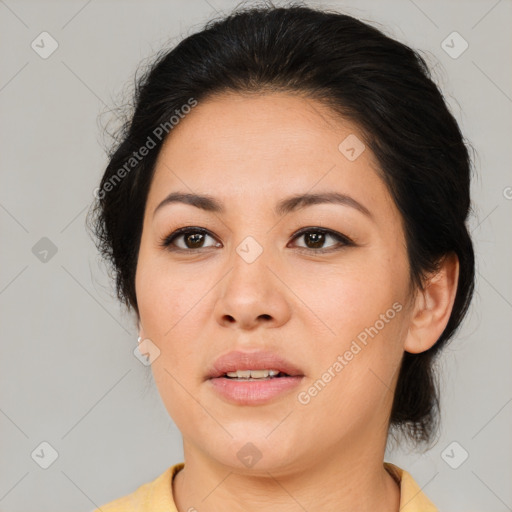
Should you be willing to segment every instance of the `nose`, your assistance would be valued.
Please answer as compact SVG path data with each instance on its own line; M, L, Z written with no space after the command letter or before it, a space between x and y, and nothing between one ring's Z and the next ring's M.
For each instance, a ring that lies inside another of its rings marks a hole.
M261 326L271 328L279 327L286 323L291 315L291 306L286 286L278 276L278 272L270 266L264 250L261 255L254 261L249 263L236 253L231 260L230 270L222 281L214 311L215 318L222 327L232 327L245 330L253 330Z

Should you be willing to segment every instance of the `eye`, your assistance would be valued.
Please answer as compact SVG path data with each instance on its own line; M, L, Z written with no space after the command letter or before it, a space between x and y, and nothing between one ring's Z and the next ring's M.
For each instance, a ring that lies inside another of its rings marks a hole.
M205 229L197 227L185 227L177 230L165 237L160 241L160 245L172 251L180 251L191 252L197 250L223 246ZM302 229L293 236L292 240L304 238L305 242L304 246L298 245L299 249L318 253L322 253L335 251L347 246L351 246L355 245L353 241L346 236L334 231L318 227L310 227ZM329 238L337 242L331 245L327 248L323 247L326 242ZM211 245L205 245L205 241L210 238L215 242Z
M161 240L160 245L170 250L192 251L196 249L201 249L211 247L219 247L221 243L215 243L214 245L206 246L204 244L207 238L215 239L211 236L207 230L197 227L187 227L185 228L181 228L172 233ZM182 240L181 246L175 242L178 240Z
M335 251L346 246L352 246L354 245L353 241L346 236L334 231L323 228L315 227L311 227L307 228L304 228L294 235L293 240L296 240L300 238L304 238L305 244L304 246L299 246L299 248L309 251L321 253ZM326 248L323 247L326 242L330 238L334 240L338 243L337 244L333 244Z

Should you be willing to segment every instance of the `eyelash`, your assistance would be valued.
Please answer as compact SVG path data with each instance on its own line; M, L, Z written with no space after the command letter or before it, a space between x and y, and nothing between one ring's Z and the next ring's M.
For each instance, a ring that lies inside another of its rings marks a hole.
M315 249L304 247L297 248L303 251L322 254L337 251L349 246L354 246L355 244L350 238L335 231L324 228L316 227L308 227L300 230L293 235L292 240L299 238L305 234L310 233L318 233L331 236L338 241L341 245L336 246L326 249ZM207 229L196 227L185 227L177 230L161 239L159 245L170 251L175 252L193 253L201 250L215 248L211 247L190 249L185 249L171 246L174 241L181 236L189 234L198 234L207 235L215 238Z

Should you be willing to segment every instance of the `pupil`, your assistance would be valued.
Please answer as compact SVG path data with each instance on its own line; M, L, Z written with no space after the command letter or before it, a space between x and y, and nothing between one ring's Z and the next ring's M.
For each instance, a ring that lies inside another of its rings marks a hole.
M314 233L310 233L306 234L306 243L308 246L308 241L312 242L314 248L318 248L322 246L323 243L325 238L325 234L324 233L312 232Z
M205 235L197 233L199 234L193 234L186 237L187 242L191 242L192 247L190 248L197 248L201 246L202 238Z

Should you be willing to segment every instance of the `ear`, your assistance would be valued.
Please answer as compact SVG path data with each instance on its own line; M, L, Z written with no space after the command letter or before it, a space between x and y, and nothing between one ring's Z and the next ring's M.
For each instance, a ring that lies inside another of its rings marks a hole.
M432 347L437 341L446 327L450 317L456 295L459 271L459 262L456 253L449 253L443 259L438 271L429 277L426 282L423 290L418 290L411 315L411 320L404 347L407 352L414 353L421 353Z

